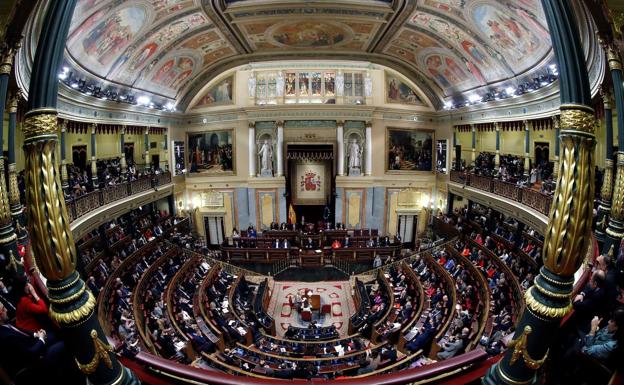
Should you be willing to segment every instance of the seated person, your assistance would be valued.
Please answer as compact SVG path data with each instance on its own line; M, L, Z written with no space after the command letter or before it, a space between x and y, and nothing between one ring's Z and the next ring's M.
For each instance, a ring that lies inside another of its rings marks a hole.
M315 248L315 244L312 238L310 237L308 237L304 244L304 248L309 249L313 249Z

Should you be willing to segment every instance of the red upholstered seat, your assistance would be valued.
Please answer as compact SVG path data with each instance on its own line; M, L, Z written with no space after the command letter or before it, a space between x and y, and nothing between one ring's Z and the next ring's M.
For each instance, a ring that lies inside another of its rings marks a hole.
M321 308L321 313L323 314L327 314L331 313L331 305L329 304L323 304Z
M308 322L312 321L311 320L311 312L309 311L302 311L301 314L302 320Z

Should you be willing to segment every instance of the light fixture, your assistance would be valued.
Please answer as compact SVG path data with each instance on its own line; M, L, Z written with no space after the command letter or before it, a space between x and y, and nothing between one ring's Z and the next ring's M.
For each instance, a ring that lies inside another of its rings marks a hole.
M150 104L151 102L150 98L147 96L141 95L143 96L139 96L136 100L139 105L143 105L146 106Z
M475 103L479 101L481 99L479 95L475 94L472 94L468 96L468 99L470 103Z
M506 94L511 96L515 94L516 90L515 88L510 86L511 87L507 87L505 90Z
M444 108L447 109L447 110L452 108L453 104L451 101L446 101L444 105Z

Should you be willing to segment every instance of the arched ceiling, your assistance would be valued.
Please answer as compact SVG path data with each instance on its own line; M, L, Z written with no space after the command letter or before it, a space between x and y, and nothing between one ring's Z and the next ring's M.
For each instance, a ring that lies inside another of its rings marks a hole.
M540 0L483 0L303 1L248 0L244 1L200 0L78 0L66 47L66 62L77 73L94 81L100 80L116 86L148 92L186 105L207 82L223 71L238 65L259 60L328 59L366 60L396 69L412 80L439 106L442 102L468 91L517 82L519 77L531 77L552 62L551 44Z

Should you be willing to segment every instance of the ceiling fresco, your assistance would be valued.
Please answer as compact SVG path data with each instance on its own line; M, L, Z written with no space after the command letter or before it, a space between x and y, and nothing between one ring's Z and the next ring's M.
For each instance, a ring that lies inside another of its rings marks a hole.
M133 88L172 99L181 104L188 103L207 82L229 68L254 61L300 58L304 60L326 59L368 60L397 70L423 89L424 94L438 102L468 91L500 84L520 76L528 76L552 63L553 57L548 31L540 3L536 0L413 0L349 2L251 0L232 2L197 0L78 0L66 48L66 62L79 73L122 87Z

